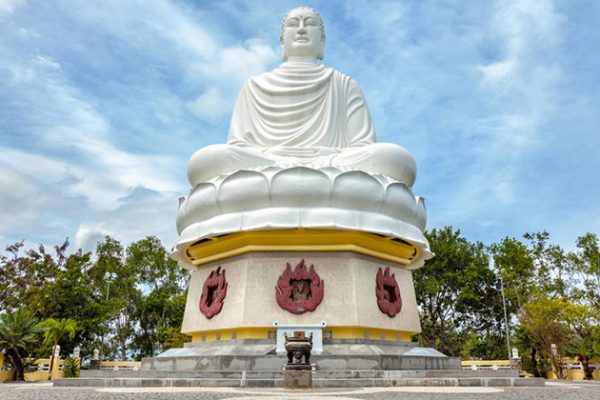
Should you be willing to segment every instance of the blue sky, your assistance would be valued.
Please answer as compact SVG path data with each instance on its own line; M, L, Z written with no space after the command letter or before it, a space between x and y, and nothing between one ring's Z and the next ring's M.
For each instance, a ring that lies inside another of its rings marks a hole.
M68 237L75 246L90 250L103 235L110 235L125 243L155 234L169 247L177 239L174 223L178 197L189 192L185 171L187 160L198 147L225 141L231 110L242 82L250 76L275 68L279 62L279 22L288 9L302 4L316 8L324 17L327 39L324 63L353 77L363 89L375 124L378 141L399 143L413 153L419 169L414 192L427 198L429 228L451 225L462 230L467 238L490 243L507 236L519 237L525 232L548 230L553 241L571 249L577 236L600 229L600 1L499 0L495 1L260 1L58 1L0 0L0 246L24 239L29 246L38 243L54 245Z

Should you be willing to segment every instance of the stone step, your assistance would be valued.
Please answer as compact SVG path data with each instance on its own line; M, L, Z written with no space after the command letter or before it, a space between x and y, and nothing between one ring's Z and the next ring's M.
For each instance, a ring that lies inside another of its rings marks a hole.
M431 370L314 370L314 379L387 379L410 378L482 378L486 377L495 378L503 378L518 377L517 371L509 370ZM120 369L122 370L81 370L81 378L144 378L219 379L281 379L283 375L282 370L242 371L232 371L228 370L212 371L185 370L179 371L137 371Z
M320 370L437 370L460 369L461 363L459 358L452 357L422 356L416 355L368 354L364 355L342 354L325 354L318 356L312 356L311 361L317 364ZM232 355L210 356L196 356L190 355L177 357L163 356L143 359L141 370L146 371L171 371L194 370L202 371L215 370L245 371L256 370L280 370L286 359L273 355Z
M203 371L193 370L171 371L143 371L123 370L81 370L81 378L186 378L209 379L273 379L282 378L283 374L282 370L260 371Z
M509 377L518 378L520 373L516 370L505 369L497 370L488 369L472 370L470 369L466 370L460 369L458 370L427 370L423 371L426 377L432 378L443 377L450 377L448 376L459 378L477 377L484 378L482 377L499 378L511 378Z
M349 378L345 379L335 378L331 379L314 377L313 382L313 387L321 388L346 387L381 387L404 386L487 386L498 387L521 386L544 386L544 379L540 378L486 377L473 377L459 378L455 377L435 378ZM106 377L98 378L83 377L85 378L70 378L58 379L54 381L54 386L89 387L281 387L284 379L248 379L226 378L121 378Z

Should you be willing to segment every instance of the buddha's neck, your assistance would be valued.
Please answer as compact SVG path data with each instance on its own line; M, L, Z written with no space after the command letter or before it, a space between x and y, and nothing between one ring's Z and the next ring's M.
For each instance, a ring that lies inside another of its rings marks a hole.
M313 56L305 56L301 57L297 56L289 56L287 60L287 63L303 63L316 64L317 59Z

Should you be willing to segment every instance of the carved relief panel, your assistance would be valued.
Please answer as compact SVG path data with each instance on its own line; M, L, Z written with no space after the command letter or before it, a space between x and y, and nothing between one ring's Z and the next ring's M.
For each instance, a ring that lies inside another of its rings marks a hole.
M381 268L379 268L376 278L376 293L377 303L380 311L392 318L399 313L402 307L402 303L399 286L397 282L394 274L390 274L390 269L389 267L383 272Z
M225 270L221 271L221 267L216 268L218 269L212 271L206 279L204 283L199 306L201 312L209 319L221 311L227 291L228 283L225 276Z
M295 314L301 314L307 311L314 311L321 302L324 294L324 283L316 272L313 265L307 270L303 259L293 270L288 262L284 272L279 276L275 290L276 300L280 307Z

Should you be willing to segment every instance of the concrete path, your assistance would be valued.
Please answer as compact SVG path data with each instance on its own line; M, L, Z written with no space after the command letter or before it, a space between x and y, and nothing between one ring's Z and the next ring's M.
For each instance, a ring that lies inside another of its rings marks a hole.
M415 387L336 389L327 389L304 391L288 391L281 389L202 388L84 388L54 387L47 383L23 383L19 384L9 383L0 384L0 400L42 400L111 399L128 400L132 399L153 400L173 399L258 400L355 400L359 399L388 400L396 399L409 400L481 399L490 400L527 400L531 399L560 400L583 400L600 399L600 384L583 382L566 383L562 382L547 382L546 386L541 388L525 387L521 388L467 387Z

